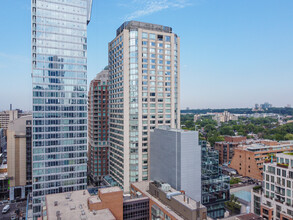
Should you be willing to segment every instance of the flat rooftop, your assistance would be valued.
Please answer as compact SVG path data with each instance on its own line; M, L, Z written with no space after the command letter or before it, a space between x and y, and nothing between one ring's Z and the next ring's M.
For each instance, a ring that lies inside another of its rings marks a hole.
M184 218L183 218L176 213L169 207L162 203L160 200L153 196L149 193L148 194L149 187L149 183L152 181L141 181L143 182L138 182L132 183L135 187L139 189L147 196L160 206L166 210L178 220L184 220Z
M91 211L88 209L87 200L88 198L95 199L99 200L98 196L91 196L87 190L79 190L81 191L68 192L49 195L46 195L46 206L48 219L56 219L57 213L61 213L60 214L61 219L79 219L84 220L82 219L93 220L99 219L108 220L114 220L116 219L113 215L109 209L105 209L97 211Z
M116 32L116 36L117 36L125 29L132 29L139 28L156 31L168 33L172 33L172 28L167 26L160 25L149 23L142 22L136 21L129 21L125 22L118 28Z
M290 148L293 147L293 145L291 144L283 144L271 146L262 144L260 143L254 143L254 144L239 146L237 147L243 149L243 150L254 151L264 151L283 149L285 150Z
M135 187L139 189L147 196L170 213L171 214L177 219L185 219L179 215L181 214L179 212L177 215L177 213L173 211L170 207L166 205L157 198L152 195L148 192L149 190L149 183L153 181L141 181L143 182L138 182L132 183ZM173 199L181 203L182 205L183 206L188 208L192 210L199 208L203 208L204 207L201 203L200 205L201 206L197 207L197 202L190 198L189 199L189 205L187 202L187 196L185 196L185 202L184 200L184 196L183 194L179 194L181 195L172 196ZM171 188L169 192L176 192L178 191L172 188Z
M189 203L186 202L187 198L186 197L184 202L184 195L182 194L180 195L178 195L171 197L182 204L183 206L187 207L192 210L196 210L197 208L203 208L203 206L204 205L200 204L200 207L197 207L197 202L194 200L190 198L189 199Z
M102 194L107 193L117 192L122 191L120 187L116 186L115 187L111 187L103 188L99 189L100 193Z

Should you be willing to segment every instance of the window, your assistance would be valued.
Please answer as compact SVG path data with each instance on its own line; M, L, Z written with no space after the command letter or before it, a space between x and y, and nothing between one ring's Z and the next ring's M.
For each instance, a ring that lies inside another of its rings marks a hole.
M170 42L171 41L171 37L169 36L165 36L165 40L166 42Z
M266 189L270 190L268 189L270 189L269 184L270 183L266 183Z
M287 189L287 196L290 197L291 197L291 190L289 189Z
M142 38L147 39L148 37L148 33L143 32L142 34Z
M156 40L154 39L156 39L156 35L154 34L149 34L149 38L152 39Z
M285 177L286 177L286 170L282 170L282 176Z

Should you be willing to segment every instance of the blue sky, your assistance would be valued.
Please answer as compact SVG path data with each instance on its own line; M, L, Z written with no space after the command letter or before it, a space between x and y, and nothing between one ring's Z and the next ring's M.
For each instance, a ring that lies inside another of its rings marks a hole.
M107 63L107 43L113 39L117 28L126 20L136 20L164 25L173 27L173 31L181 37L181 108L212 108L251 107L256 103L270 102L275 106L284 106L293 102L293 0L287 0L194 0L93 0L92 19L88 28L88 83ZM0 43L0 95L0 110L8 109L11 102L15 108L27 110L31 109L31 101L30 26L30 0L19 0L7 1L1 0L0 24L1 28Z

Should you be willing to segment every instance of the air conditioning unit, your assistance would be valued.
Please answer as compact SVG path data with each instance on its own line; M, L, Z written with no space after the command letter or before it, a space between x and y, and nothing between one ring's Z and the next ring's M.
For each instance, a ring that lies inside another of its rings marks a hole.
M171 190L171 186L169 184L165 183L161 185L161 189L165 192L166 192Z

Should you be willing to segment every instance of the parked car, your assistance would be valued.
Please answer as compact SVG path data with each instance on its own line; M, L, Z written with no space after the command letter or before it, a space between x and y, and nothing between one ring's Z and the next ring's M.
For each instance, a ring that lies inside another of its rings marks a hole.
M7 213L10 209L10 205L6 205L2 210L2 212L3 214Z

